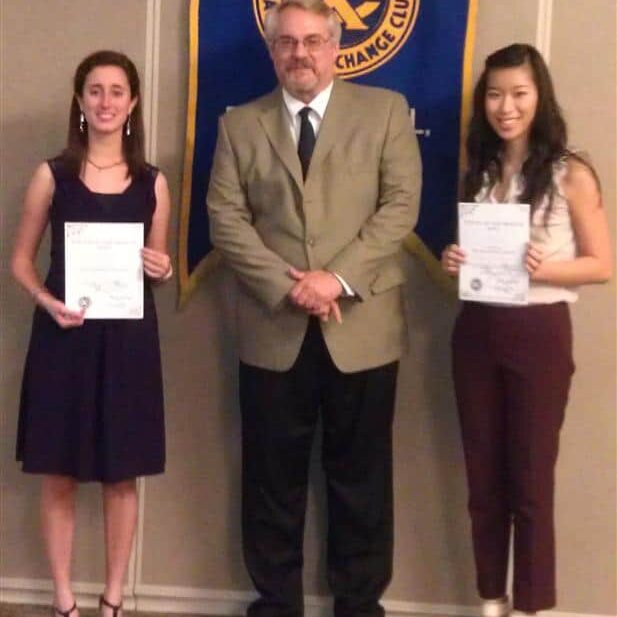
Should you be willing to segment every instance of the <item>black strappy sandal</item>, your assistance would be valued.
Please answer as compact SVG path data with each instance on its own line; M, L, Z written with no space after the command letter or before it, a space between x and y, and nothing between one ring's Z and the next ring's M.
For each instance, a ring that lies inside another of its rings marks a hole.
M99 597L99 610L103 608L103 606L112 609L113 613L113 617L118 617L118 613L122 608L122 601L117 606L111 603L101 594Z
M71 613L77 609L77 605L75 601L73 605L70 609L66 611L62 611L55 606L52 605L51 609L52 613L52 617L56 617L54 616L59 615L62 617L70 617Z

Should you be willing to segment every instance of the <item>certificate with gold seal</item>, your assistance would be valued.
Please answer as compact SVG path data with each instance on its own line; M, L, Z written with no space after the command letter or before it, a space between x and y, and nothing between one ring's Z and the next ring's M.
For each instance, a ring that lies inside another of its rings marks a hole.
M143 247L144 229L143 223L110 223L66 222L64 227L65 237L65 303L68 308L75 310L85 309L85 319L142 319L144 298L143 287L143 263L141 253Z
M506 203L463 203L458 203L459 244L465 253L465 263L461 265L459 273L459 299L468 301L515 305L525 305L528 301L529 277L525 265L525 257L530 236L529 222L530 204Z

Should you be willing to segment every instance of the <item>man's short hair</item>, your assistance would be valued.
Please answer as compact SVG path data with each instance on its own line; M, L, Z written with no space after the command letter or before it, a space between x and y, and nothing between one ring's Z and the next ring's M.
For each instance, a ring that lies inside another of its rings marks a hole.
M282 0L280 3L273 6L267 10L264 20L264 31L266 40L269 45L273 43L277 32L279 16L284 11L292 7L294 7L326 18L331 37L338 44L340 43L342 31L341 23L335 11L323 0Z

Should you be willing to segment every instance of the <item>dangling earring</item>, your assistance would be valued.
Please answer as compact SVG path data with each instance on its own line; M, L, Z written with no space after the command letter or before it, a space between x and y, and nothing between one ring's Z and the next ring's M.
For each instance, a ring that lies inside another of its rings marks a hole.
M80 111L79 120L79 129L80 133L84 133L85 129L85 117L83 111Z
M131 135L131 118L130 113L127 118L126 126L125 131L127 137Z

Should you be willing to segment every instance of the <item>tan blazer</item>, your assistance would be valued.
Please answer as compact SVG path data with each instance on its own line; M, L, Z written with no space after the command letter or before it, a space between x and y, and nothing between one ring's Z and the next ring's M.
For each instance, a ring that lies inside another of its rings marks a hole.
M288 370L297 357L307 325L307 315L289 302L287 296L294 283L287 273L290 265L302 270L326 269L340 275L355 291L356 297L339 299L343 315L342 325L332 319L321 327L333 361L341 371L350 372L371 368L396 360L408 345L401 285L405 279L401 260L402 240L410 233L416 220L421 186L421 160L406 101L393 91L351 84L336 79L319 132L305 183L302 178L300 162L292 138L280 89L245 105L228 111L221 119L207 199L212 239L240 281L237 309L240 359L249 364L273 370Z

